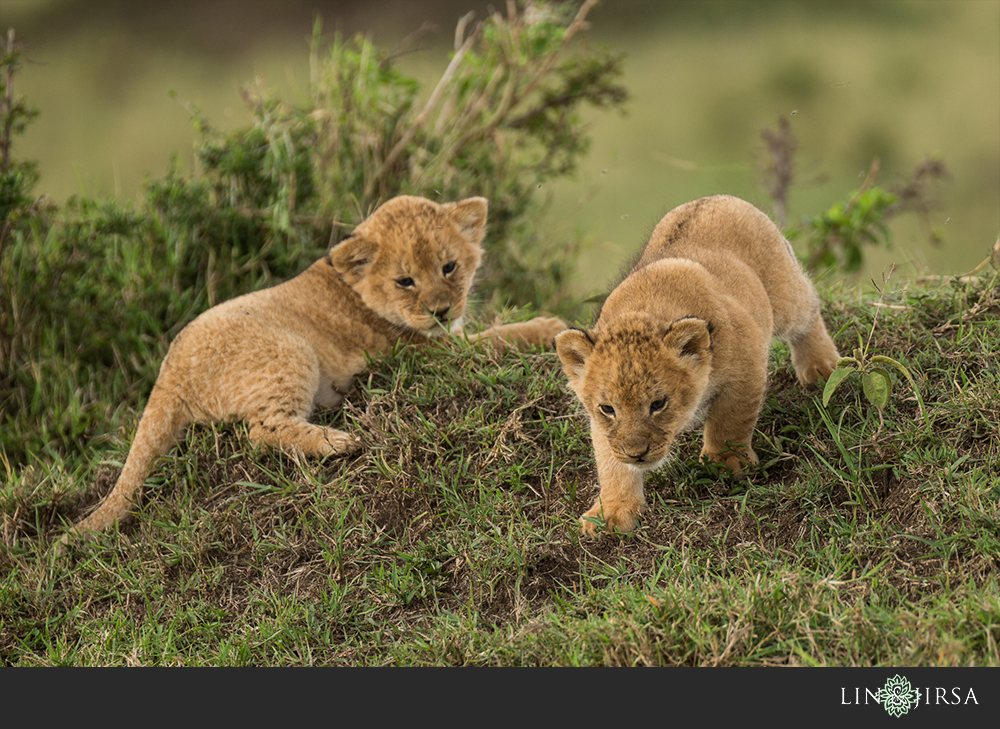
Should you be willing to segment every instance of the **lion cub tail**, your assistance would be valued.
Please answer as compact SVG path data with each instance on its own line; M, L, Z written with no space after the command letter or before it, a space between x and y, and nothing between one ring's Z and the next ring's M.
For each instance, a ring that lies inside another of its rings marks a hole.
M170 450L185 427L195 420L182 399L155 385L141 418L124 466L112 491L94 512L72 527L61 539L56 549L61 552L75 538L90 532L101 532L129 512L135 500L137 491L141 488L156 459Z

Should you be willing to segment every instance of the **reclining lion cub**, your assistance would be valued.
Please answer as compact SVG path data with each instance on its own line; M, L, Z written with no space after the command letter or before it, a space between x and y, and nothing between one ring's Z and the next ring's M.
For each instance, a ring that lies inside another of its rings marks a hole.
M157 457L167 452L188 424L245 418L250 424L250 439L320 457L349 453L360 446L351 434L306 421L315 407L335 407L342 401L354 377L365 368L365 354L387 353L398 341L419 343L443 333L460 331L471 284L481 260L488 200L478 197L441 205L419 197L401 196L386 202L323 258L292 279L279 285L232 299L204 312L184 328L170 346L142 416L129 454L114 489L98 509L62 537L63 546L77 533L102 530L127 513ZM474 337L500 346L546 344L565 326L560 320L539 317L530 321L493 327Z
M662 219L633 269L608 297L592 330L569 329L556 336L556 346L567 380L589 414L600 487L599 497L581 519L584 535L595 536L597 516L610 528L633 530L636 516L644 510L643 473L663 463L677 435L704 417L703 458L722 463L739 476L747 464L758 462L750 443L766 388L769 345L773 335L790 342L793 365L800 383L806 385L833 372L839 354L821 319L817 294L776 226L756 207L734 197L718 196L692 201L673 210Z

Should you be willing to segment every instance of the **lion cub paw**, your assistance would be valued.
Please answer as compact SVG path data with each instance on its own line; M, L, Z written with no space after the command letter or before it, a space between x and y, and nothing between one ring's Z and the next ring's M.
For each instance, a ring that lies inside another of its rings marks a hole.
M537 317L526 323L531 327L531 331L534 336L533 343L542 345L551 346L555 336L567 328L566 324L561 319L550 317Z
M567 328L566 324L558 318L544 317L536 317L528 321L513 324L502 327L501 337L511 345L517 344L533 346L552 346L555 336Z
M599 537L601 531L609 531L616 530L622 533L627 533L634 530L637 522L636 517L645 511L645 504L637 504L631 507L622 506L606 508L599 502L580 517L582 535L586 538L595 539Z
M564 322L558 318L544 317L536 317L528 321L496 326L486 330L478 335L477 340L489 340L498 351L505 351L511 347L526 346L551 346L556 335L567 328Z
M792 347L792 362L799 384L806 387L820 379L826 379L835 370L839 356L838 350L826 331L821 321L819 321L812 335L805 340L794 343Z
M836 358L821 361L811 362L796 368L797 378L801 386L807 386L813 384L818 380L828 378L832 373L836 367Z
M746 469L759 461L758 457L752 449L747 446L735 446L731 449L728 448L718 452L703 450L701 454L701 460L715 462L725 467L731 472L733 477L738 478L745 476Z
M330 430L325 437L330 449L326 455L330 456L343 455L350 455L356 453L361 450L363 446L361 441L357 438L347 433L340 431Z

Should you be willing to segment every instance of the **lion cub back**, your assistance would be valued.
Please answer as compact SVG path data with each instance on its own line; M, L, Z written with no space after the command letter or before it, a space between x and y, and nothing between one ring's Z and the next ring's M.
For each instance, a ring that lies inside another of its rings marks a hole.
M722 288L742 300L754 300L754 292L748 291L747 267L763 287L770 305L773 323L773 335L781 337L795 336L795 323L803 319L803 308L815 313L819 312L819 300L812 285L806 277L789 244L768 216L748 202L734 196L720 195L700 199L682 205L669 212L656 227L634 271L657 260L681 258L698 262L716 278Z

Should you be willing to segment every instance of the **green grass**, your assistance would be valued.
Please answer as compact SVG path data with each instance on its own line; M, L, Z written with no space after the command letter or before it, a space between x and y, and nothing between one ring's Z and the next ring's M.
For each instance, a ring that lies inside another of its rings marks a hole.
M1000 665L1000 478L995 471L1000 455L1000 295L996 271L970 281L896 285L882 300L870 351L899 359L913 373L927 408L928 428L906 383L898 381L881 423L856 386L844 382L825 411L819 387L805 392L796 385L784 345L775 346L770 387L754 441L762 462L745 481L730 481L698 462L699 432L681 439L675 461L646 482L651 511L635 534L581 543L576 521L595 495L596 477L584 416L568 392L552 352L494 354L459 342L421 351L400 349L360 378L341 411L320 418L361 435L366 448L354 458L319 462L252 446L242 424L190 428L184 443L162 459L133 518L59 560L48 549L63 527L109 491L124 459L137 412L118 414L130 427L91 446L89 463L48 458L7 473L0 497L0 665ZM828 292L827 320L845 352L873 327L876 292L840 289Z

